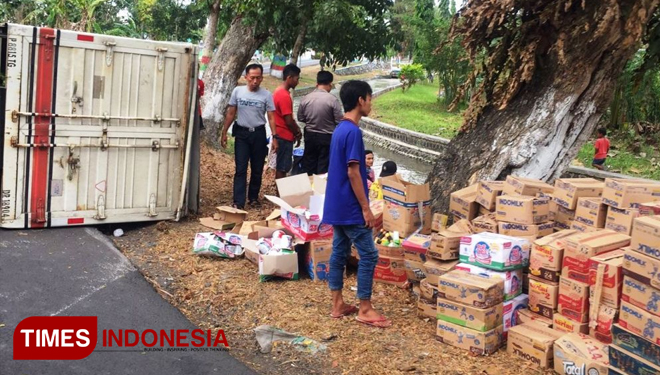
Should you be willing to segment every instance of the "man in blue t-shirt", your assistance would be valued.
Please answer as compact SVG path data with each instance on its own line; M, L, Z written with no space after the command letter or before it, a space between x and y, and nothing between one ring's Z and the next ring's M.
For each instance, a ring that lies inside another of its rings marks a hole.
M365 158L365 149L359 124L361 117L368 115L371 109L371 87L367 82L351 80L341 86L340 97L346 114L333 133L330 148L330 158L323 219L324 223L333 225L334 231L333 245L328 282L332 295L333 305L331 314L332 318L339 318L358 312L357 320L362 323L383 328L391 326L389 320L374 310L371 301L374 271L378 260L378 253L373 240L372 228L375 220L369 205L367 185L367 174ZM356 246L359 255L357 296L360 301L359 309L344 302L342 293L344 272L352 244Z

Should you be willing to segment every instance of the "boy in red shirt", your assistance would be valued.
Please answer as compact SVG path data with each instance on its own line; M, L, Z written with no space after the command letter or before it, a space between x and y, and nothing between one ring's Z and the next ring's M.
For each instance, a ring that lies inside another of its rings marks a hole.
M273 97L275 108L274 116L277 132L278 145L276 163L276 179L286 177L287 173L291 170L292 162L294 141L297 141L299 145L302 134L300 128L293 117L293 103L289 90L294 89L298 84L301 70L294 64L289 64L284 68L282 77L283 81L279 87L273 92Z
M603 170L604 166L610 146L609 139L606 137L607 131L605 128L598 128L598 138L595 143L595 153L594 158L592 162L592 166L599 170Z

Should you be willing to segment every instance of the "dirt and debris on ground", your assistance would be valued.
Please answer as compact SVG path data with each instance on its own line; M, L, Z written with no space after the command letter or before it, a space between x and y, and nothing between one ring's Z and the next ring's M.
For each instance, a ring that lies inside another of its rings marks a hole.
M474 357L467 352L435 341L435 320L418 318L415 300L407 290L379 283L374 283L373 304L393 321L393 327L384 330L358 324L353 317L330 319L330 296L326 282L312 282L306 275L297 281L282 281L258 282L257 266L244 259L213 259L192 255L192 245L195 233L210 231L198 223L198 217L190 217L181 222L165 222L140 226L126 232L123 237L112 239L164 298L181 310L185 316L203 329L223 329L231 347L231 353L260 373L269 374L289 373L294 374L464 374L483 375L506 374L541 374L527 363L508 355L504 349L489 357ZM232 204L233 157L205 146L202 150L202 215L210 215L219 204ZM313 354L302 352L287 344L277 344L269 354L261 354L253 329L265 324L315 340L327 346L327 350ZM347 301L358 302L351 288L356 286L355 272L349 271L344 290ZM265 217L275 208L266 201L260 211L250 210L248 220L257 220ZM262 193L275 194L273 175L270 170L265 177Z

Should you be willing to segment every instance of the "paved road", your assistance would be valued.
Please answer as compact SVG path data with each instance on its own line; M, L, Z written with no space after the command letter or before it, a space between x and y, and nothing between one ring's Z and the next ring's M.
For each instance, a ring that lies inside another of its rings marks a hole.
M65 228L59 229L20 231L0 231L0 374L137 374L141 375L188 374L254 374L251 370L225 352L99 352L102 342L97 343L97 350L81 361L12 361L12 337L14 329L21 320L30 316L98 316L99 340L103 329L134 329L140 332L147 329L196 329L176 308L162 298L122 254L95 228Z

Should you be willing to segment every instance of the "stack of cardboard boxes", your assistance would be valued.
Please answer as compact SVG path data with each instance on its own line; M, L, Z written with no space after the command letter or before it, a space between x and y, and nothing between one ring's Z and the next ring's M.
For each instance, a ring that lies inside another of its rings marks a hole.
M634 220L631 247L624 249L623 266L623 285L619 315L619 323L614 325L612 331L612 345L610 345L609 358L611 366L621 374L660 374L660 311L658 307L660 302L660 216L644 216Z
M555 220L559 219L561 222L557 229L564 229L568 226L572 229L582 232L595 230L603 227L599 225L598 220L594 220L591 216L586 214L592 211L586 207L591 207L598 202L592 200L601 197L604 185L603 182L590 178L570 178L566 179L556 179L553 199L557 206L558 211L555 215ZM578 220L580 213L587 216L582 217L583 220ZM559 207L563 208L559 213Z
M490 278L472 274L459 270L454 270L439 277L437 304L437 340L467 350L475 354L489 354L498 350L501 345L503 326L503 318L504 280L497 278Z
M640 216L640 205L649 202L653 202L660 199L660 183L643 180L617 179L606 179L602 197L602 201L607 207L607 215L605 223L605 228L629 235L631 235L634 219Z

